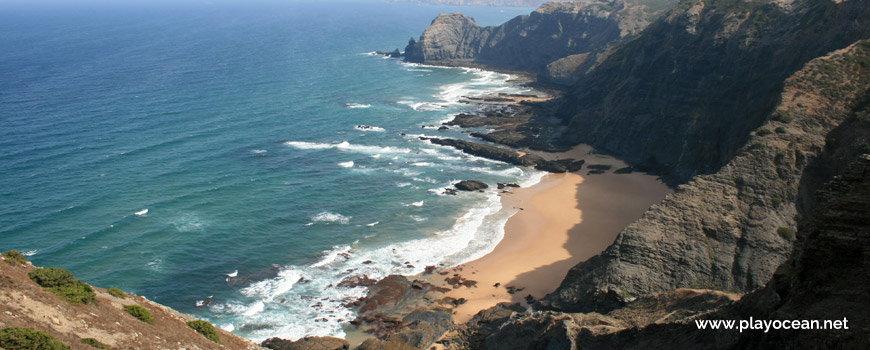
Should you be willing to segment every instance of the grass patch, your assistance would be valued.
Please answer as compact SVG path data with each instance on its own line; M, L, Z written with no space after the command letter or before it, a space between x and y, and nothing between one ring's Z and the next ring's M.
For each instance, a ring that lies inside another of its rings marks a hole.
M756 130L756 135L761 137L766 136L772 134L772 133L773 132L768 129L761 129L757 131Z
M118 288L111 288L107 289L107 293L117 298L122 299L126 299L127 295L125 292Z
M795 233L791 228L785 227L780 227L777 229L777 233L781 235L784 238L791 240L795 237Z
M771 119L775 121L781 122L786 124L792 122L793 118L788 111L782 110L784 111L779 111L774 114Z
M772 197L771 199L771 203L773 206L774 207L778 207L781 205L782 201L779 197Z
M216 329L212 324L207 321L203 320L196 320L194 321L188 321L187 325L208 339L216 343L221 344L218 333Z
M0 330L0 347L7 350L68 350L71 348L60 341L46 332L25 328L10 327Z
M39 268L28 273L29 278L46 290L55 294L67 301L73 304L84 304L96 302L96 296L92 288L83 282L74 278L72 273L64 269L51 267L53 268Z
M20 265L25 265L27 261L25 256L16 250L10 250L3 253L2 255L7 263L11 265L15 265L15 263L22 264Z
M783 134L786 133L786 129L785 128L780 126L780 127L775 128L775 130L774 131L779 134Z
M93 338L84 338L86 339L81 339L81 343L84 344L88 345L94 348L101 349L105 349L109 350L112 348L105 344L104 344Z
M142 306L133 304L135 305L127 305L123 308L126 312L142 321L150 324L154 322L154 317L150 310Z

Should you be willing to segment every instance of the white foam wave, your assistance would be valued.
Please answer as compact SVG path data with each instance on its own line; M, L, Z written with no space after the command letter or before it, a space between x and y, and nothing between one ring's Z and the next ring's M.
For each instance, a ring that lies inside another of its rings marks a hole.
M345 104L347 108L356 109L362 109L369 108L372 106L369 104L351 103L347 103Z
M354 166L354 161L349 161L347 162L341 162L336 164L340 166L342 167L349 168L350 168Z
M267 153L267 150L257 149L251 150L252 153L258 154L262 154Z
M366 287L350 287L346 284L340 286L340 282L355 276L379 279L391 274L409 275L419 273L427 266L441 264L451 266L478 258L492 251L504 234L504 223L515 211L501 210L501 203L496 191L461 196L477 202L462 209L453 225L448 229L435 232L423 232L415 239L384 245L358 244L337 246L327 251L316 261L282 267L276 277L254 282L242 290L245 299L208 306L230 323L221 322L221 328L231 328L258 342L273 336L294 340L306 336L344 336L342 325L354 318L352 311L343 305L366 295ZM401 162L396 154L411 153L411 149L337 143L322 143L290 141L285 145L299 149L331 149L348 152L365 153L376 158L380 155L394 159L396 165L411 164L410 169L393 167L387 170L408 177L402 180L453 186L430 178L424 175L425 168L415 168L414 164L437 163L434 159L457 161L478 162L482 164L461 164L462 170L508 177L521 176L519 182L524 188L540 180L544 173L535 171L527 173L518 168L490 167L483 165L486 159L467 156L451 148L430 145L426 142L408 139L409 143L420 145L419 155L403 156ZM435 102L399 101L418 111L433 108L443 109L445 105L457 103L463 95L496 90L507 75L467 68L466 73L474 76L472 80L458 85L445 85L436 97L440 100ZM347 224L351 217L325 211L311 217L311 224L324 222ZM418 215L406 215L408 221L425 222L428 218ZM396 182L397 187L414 187L414 182ZM423 65L408 65L430 69L456 69L436 67L430 68ZM407 205L422 206L427 203L421 200ZM365 225L370 227L380 224L376 221ZM454 199L437 198L437 201Z
M336 149L344 151L373 154L380 154L384 153L389 154L401 154L410 153L411 149L388 146L384 147L352 144L346 141L343 141L339 143L321 143L297 141L288 141L283 144L298 149L303 149L307 150L312 149Z
M348 224L351 217L335 213L327 212L329 211L325 211L320 213L310 218L314 222L322 222L333 223Z
M408 216L414 221L417 222L423 222L428 220L427 218L415 215Z
M381 127L365 125L356 125L354 128L361 131L383 132L385 131L385 129Z
M270 302L290 291L303 276L301 272L295 269L287 268L280 271L277 277L257 282L252 284L247 287L243 288L240 292L244 295L251 298L260 298ZM247 313L248 308L245 308L243 312Z
M24 251L26 252L22 253L23 255L29 257L37 254L38 252L38 250L30 250L28 251Z
M417 207L421 207L424 205L424 201L417 201L419 202L415 202L407 204L403 204L403 206L408 207L412 206Z
M323 267L332 264L340 260L342 261L346 260L350 257L351 247L346 245L333 247L333 250L326 252L321 260L309 266L314 268Z

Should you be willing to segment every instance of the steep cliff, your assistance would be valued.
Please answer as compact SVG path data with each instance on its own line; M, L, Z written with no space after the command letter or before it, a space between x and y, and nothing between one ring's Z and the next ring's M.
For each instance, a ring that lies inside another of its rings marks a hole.
M447 349L672 349L864 349L870 340L869 315L865 312L870 295L870 155L861 155L835 179L818 192L817 205L798 231L799 242L791 259L780 267L777 274L765 287L745 296L735 302L727 295L710 291L680 290L639 299L622 308L603 315L594 313L576 314L549 312L525 313L502 305L482 312L467 326L447 335L444 344ZM800 327L812 326L811 322L837 321L841 326L837 329L729 329L700 329L696 322L713 320L754 321L771 322L801 320Z
M602 151L611 152L642 168L660 171L671 184L685 183L695 175L713 173L733 158L746 142L751 131L763 124L777 103L784 80L811 59L870 36L870 3L863 1L772 0L758 1L728 0L685 0L635 38L618 49L592 71L581 77L560 102L556 114L569 127L563 138L564 143L588 143Z
M470 18L458 13L439 15L416 42L413 38L405 49L406 61L412 62L445 65L462 65L467 66L482 65L493 68L519 70L540 73L561 81L572 81L574 72L584 62L592 62L598 51L604 50L607 45L639 32L677 0L616 0L605 2L556 2L546 3L527 16L519 16L499 26L480 27ZM573 59L566 59L548 68L551 63L573 55ZM582 61L577 58L584 54Z
M756 130L731 161L714 174L697 176L688 183L680 186L660 204L653 206L641 219L627 227L606 251L572 269L559 289L540 302L539 306L572 311L605 311L619 307L635 297L682 288L701 288L741 292L751 291L767 283L778 266L790 257L798 214L796 203L807 210L813 203L804 197L814 195L807 188L817 188L845 166L845 159L851 159L864 148L870 150L870 131L866 108L870 83L870 43L862 41L827 56L815 59L784 82L779 104L764 125ZM837 136L847 131L849 136Z

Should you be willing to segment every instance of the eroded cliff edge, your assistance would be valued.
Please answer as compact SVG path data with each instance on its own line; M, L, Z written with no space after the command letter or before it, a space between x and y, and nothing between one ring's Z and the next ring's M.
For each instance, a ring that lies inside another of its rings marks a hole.
M595 64L599 54L605 52L609 45L639 33L652 21L673 5L678 0L612 0L604 1L552 2L544 4L529 15L517 17L499 26L479 27L474 20L459 13L439 15L417 40L411 39L405 50L405 60L409 62L456 66L484 66L490 68L533 72L552 82L571 83L578 71L584 71Z

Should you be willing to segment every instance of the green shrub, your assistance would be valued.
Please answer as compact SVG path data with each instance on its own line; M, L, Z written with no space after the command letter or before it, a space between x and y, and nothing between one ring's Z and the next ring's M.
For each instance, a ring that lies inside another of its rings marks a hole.
M4 260L11 265L13 265L16 263L24 265L27 261L25 256L16 250L10 250L3 253Z
M96 296L92 288L88 285L78 280L75 280L74 284L47 288L45 289L57 295L68 302L75 304L86 304L96 302Z
M784 123L789 123L794 120L793 119L793 118L788 111L778 111L773 115L772 120L777 121Z
M52 267L50 268L39 268L28 273L29 278L41 286L46 288L74 284L75 279L72 273L67 270L59 268Z
M7 350L68 350L71 348L46 332L25 328L10 327L0 330L0 347Z
M55 294L67 301L74 304L89 303L96 301L96 296L92 288L83 282L76 279L73 276L67 269L53 268L42 268L34 270L28 273L29 278L46 290Z
M768 135L772 133L770 130L766 129L761 129L757 131L756 130L756 135L762 137Z
M221 344L218 333L216 329L212 324L207 321L203 320L197 320L193 321L188 321L187 325L213 342Z
M738 189L742 189L746 184L746 182L744 178L742 177L738 177L736 178L735 179L735 185Z
M94 348L101 349L112 349L108 345L104 344L93 338L84 338L86 339L81 339L81 343L84 344L88 345Z
M127 294L120 289L118 288L113 288L115 287L107 289L107 293L117 298L122 299L126 299L127 295Z
M785 227L780 227L777 229L777 233L781 235L782 237L790 240L794 238L794 232L791 228Z
M771 200L771 204L775 207L779 207L782 202L782 200L778 197L772 197Z
M780 127L775 128L775 130L774 131L779 134L783 134L786 133L786 129L785 128L780 126Z
M150 310L142 306L133 304L134 305L126 305L124 308L126 312L144 322L149 323L153 323L154 319L153 315Z

